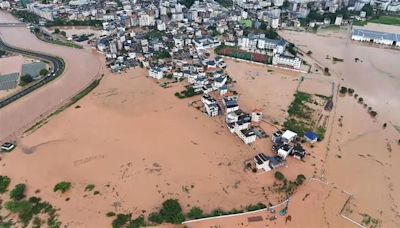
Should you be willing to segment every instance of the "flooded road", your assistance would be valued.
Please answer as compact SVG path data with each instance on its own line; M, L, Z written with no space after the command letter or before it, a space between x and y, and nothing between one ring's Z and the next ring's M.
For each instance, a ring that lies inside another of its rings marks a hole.
M69 99L87 86L94 79L100 75L101 67L101 56L95 51L91 49L77 49L49 44L39 40L25 27L0 27L0 35L3 41L12 46L38 52L40 52L60 57L65 61L66 67L64 73L56 80L24 97L10 105L2 109L0 113L0 140L4 139L16 132L24 129L50 112ZM18 21L6 12L0 10L0 23L13 23Z

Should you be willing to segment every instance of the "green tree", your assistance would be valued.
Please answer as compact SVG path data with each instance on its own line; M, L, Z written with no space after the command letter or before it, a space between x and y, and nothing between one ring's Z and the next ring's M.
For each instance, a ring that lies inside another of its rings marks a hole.
M55 28L54 32L55 34L59 34L60 33L60 29L56 28Z
M25 76L21 76L20 81L20 85L23 86L32 82L33 82L33 79L31 75L27 74L23 75Z
M24 198L25 196L26 185L21 183L22 184L17 184L14 188L10 193L10 198L14 200L20 200Z
M39 74L42 76L44 76L48 74L50 72L46 69L42 69Z
M197 207L195 207L191 208L191 209L187 215L188 218L194 219L198 219L203 217L204 216L203 214L203 210L201 208Z
M116 218L112 221L112 227L114 228L118 228L122 227L130 221L132 216L131 214L118 214Z
M66 37L66 32L65 31L61 31L60 34L61 35L65 37Z
M297 175L296 179L296 183L297 185L301 185L305 182L303 181L307 178L302 174L298 174L300 175Z
M374 13L373 7L369 4L367 4L363 6L362 11L365 11L366 12L366 16L369 17L373 15Z
M11 179L7 176L0 176L0 193L2 193L6 192L8 188L11 181Z
M54 192L61 191L61 193L65 193L67 191L71 188L71 183L69 182L63 182L65 181L61 182L55 185L53 189Z
M162 215L160 213L154 212L150 214L149 215L148 220L151 222L158 224L164 223L163 222L164 220Z
M274 175L276 179L281 181L285 179L285 178L284 174L278 171L276 171Z
M177 199L168 199L163 203L162 208L159 213L163 216L164 220L164 221L175 224L179 224L183 222L185 219L185 218L183 214L182 209Z

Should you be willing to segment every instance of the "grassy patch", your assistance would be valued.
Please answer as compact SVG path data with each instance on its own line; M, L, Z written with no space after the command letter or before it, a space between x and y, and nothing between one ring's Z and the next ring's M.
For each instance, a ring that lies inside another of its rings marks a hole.
M181 99L186 98L192 97L198 95L202 94L202 92L195 92L194 88L190 87L189 88L181 92L179 92L175 93L175 96Z
M50 40L47 42L58 45L65 46L73 48L83 49L83 47L82 46L69 41L65 41L57 39L53 40Z
M359 20L360 21L353 21L352 25L353 24L355 26L363 26L367 25L368 22L367 21L363 21Z
M61 182L55 185L53 189L54 192L61 191L59 192L64 193L68 191L71 187L71 183L69 182L63 182L65 181Z
M93 184L89 184L85 187L85 191L92 191L95 187L95 185Z
M368 22L381 24L392 25L400 26L400 17L390 16L380 16L377 18L375 18L368 21Z

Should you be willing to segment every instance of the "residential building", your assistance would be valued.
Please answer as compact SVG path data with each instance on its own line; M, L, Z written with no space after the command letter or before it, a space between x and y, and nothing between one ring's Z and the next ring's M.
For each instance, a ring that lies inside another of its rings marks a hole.
M288 56L288 55L279 54L275 54L273 57L272 64L275 65L280 65L289 66L295 69L300 69L301 65L301 59L297 57Z

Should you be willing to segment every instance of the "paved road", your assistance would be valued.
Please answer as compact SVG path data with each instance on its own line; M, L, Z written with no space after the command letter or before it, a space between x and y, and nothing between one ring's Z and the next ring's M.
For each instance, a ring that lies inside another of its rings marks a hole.
M15 22L17 23L0 23L0 27L25 27L28 26L24 23L21 23Z
M25 89L4 99L0 100L0 109L16 101L20 98L30 93L48 83L60 75L61 75L65 68L64 61L60 58L44 54L16 48L12 47L7 44L0 38L0 50L4 50L10 52L16 53L35 58L43 60L52 64L53 68L52 72L45 78L39 81Z

